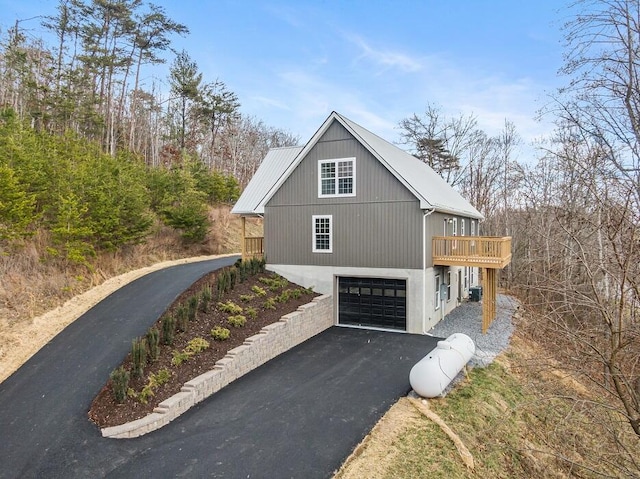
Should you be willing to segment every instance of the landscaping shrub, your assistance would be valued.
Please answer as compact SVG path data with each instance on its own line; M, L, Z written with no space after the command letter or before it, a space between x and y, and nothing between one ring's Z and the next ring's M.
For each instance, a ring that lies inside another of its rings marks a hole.
M267 294L266 290L257 285L253 285L251 289L257 296L263 297L267 295Z
M166 345L172 345L174 340L175 335L176 321L174 316L170 315L164 317L162 321L163 335L163 343Z
M212 299L212 290L210 285L205 285L201 291L200 298L200 310L205 313L208 311L209 305Z
M245 315L249 317L251 319L256 319L258 314L257 310L253 307L246 307L244 311Z
M228 328L224 328L219 326L217 326L211 330L211 336L212 336L214 340L221 341L227 340L230 336L230 331Z
M148 357L150 361L154 361L158 358L160 349L159 347L160 339L160 333L156 327L152 327L146 334Z
M219 302L217 305L220 310L226 313L233 314L240 314L243 312L243 308L237 305L231 301L224 302L226 303Z
M202 337L197 337L190 340L185 348L185 352L193 354L196 354L210 347L210 343Z
M267 309L275 310L276 308L276 300L273 298L269 298L265 301L264 306L264 308Z
M237 268L233 267L229 269L229 279L230 289L233 290L236 284L238 275L237 272Z
M147 359L147 349L146 347L147 343L146 338L137 338L132 341L132 347L131 351L132 357L132 372L135 377L141 377L143 374Z
M176 311L176 325L177 329L185 333L188 329L189 316L189 312L184 305L180 305Z
M199 301L198 296L194 295L189 298L188 303L188 308L187 314L189 322L190 321L194 321L197 319L197 315L198 305Z
M112 387L114 398L118 403L122 403L125 401L127 394L128 386L130 378L130 373L124 367L120 366L120 367L116 369L110 374L110 378L112 382Z
M248 294L244 294L246 295L240 295L239 298L241 301L246 302L250 302L254 297L255 296Z
M188 360L191 355L187 352L186 351L182 351L174 350L173 353L172 357L171 364L175 366L179 366L183 362L187 360Z
M227 322L228 320L229 324L235 327L243 327L246 323L246 317L242 315L232 315L234 316L229 316Z

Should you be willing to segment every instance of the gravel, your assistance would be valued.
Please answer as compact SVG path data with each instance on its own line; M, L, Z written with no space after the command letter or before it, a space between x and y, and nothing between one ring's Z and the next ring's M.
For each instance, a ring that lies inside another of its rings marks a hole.
M497 295L496 316L486 334L482 334L482 302L464 302L437 324L429 333L434 336L445 338L454 333L463 333L470 337L475 343L476 353L467 365L473 367L486 367L503 351L508 347L513 330L512 318L518 307L517 299L504 295Z

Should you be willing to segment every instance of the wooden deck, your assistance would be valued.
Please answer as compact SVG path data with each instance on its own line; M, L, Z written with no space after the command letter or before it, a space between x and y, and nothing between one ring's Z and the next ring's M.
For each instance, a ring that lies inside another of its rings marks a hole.
M461 266L502 269L511 262L511 237L433 237L432 242L433 265L450 266Z
M245 237L244 240L244 247L242 251L242 259L259 258L263 258L264 254L264 237Z
M450 266L476 267L481 268L483 294L482 303L483 316L482 321L482 332L486 333L496 315L497 281L497 270L504 268L511 262L511 237L432 237L432 248L433 265Z

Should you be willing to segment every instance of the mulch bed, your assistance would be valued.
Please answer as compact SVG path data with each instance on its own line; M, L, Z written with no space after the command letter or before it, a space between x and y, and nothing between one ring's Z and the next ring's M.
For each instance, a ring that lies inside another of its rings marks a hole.
M146 405L136 399L128 396L122 404L117 403L114 398L111 381L107 378L107 382L94 400L88 413L90 419L102 428L118 425L141 418L151 413L160 402L179 392L184 383L214 368L215 363L226 355L227 351L243 344L246 338L258 333L263 327L278 321L284 315L294 311L301 305L308 303L318 295L291 283L275 291L271 291L259 278L274 278L274 273L262 273L248 278L245 282L236 284L234 289L225 293L221 299L223 302L230 301L244 308L251 306L259 312L255 320L248 317L245 326L237 328L230 325L226 320L230 315L217 308L216 287L217 271L202 278L182 294L165 314L174 314L180 304L186 305L189 298L200 293L205 285L210 285L213 292L213 299L207 312L198 311L197 321L189 321L187 332L177 332L173 345L161 345L159 358L145 366L143 377L137 378L132 377L128 386L138 393L144 387L151 373L155 374L163 368L169 369L172 374L168 382L156 389ZM171 362L174 350L182 351L190 340L197 337L205 338L211 346L175 367ZM275 304L276 309L268 309L264 307L266 299L278 296L284 290L298 289L304 292L298 298ZM228 328L231 333L229 339L222 341L212 339L211 330L217 326ZM258 297L251 289L256 284L267 291L267 297ZM121 363L126 369L131 370L131 353ZM240 295L254 295L253 299L246 301L240 299ZM155 325L162 332L161 318Z

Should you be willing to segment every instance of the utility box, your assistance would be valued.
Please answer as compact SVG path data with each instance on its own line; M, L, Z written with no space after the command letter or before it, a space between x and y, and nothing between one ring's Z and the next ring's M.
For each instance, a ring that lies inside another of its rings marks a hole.
M470 301L475 302L479 302L482 298L482 288L481 286L477 286L475 287L471 287L469 291L470 291L470 295L469 297Z

